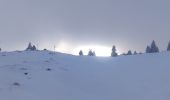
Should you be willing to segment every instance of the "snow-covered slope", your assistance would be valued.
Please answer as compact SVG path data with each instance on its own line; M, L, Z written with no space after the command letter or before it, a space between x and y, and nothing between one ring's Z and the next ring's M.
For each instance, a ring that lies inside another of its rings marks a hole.
M151 54L146 54L130 56L124 56L113 58L88 57L84 56L80 57L58 53L55 53L47 51L25 51L21 52L6 52L0 53L0 100L170 100L170 52L166 52Z

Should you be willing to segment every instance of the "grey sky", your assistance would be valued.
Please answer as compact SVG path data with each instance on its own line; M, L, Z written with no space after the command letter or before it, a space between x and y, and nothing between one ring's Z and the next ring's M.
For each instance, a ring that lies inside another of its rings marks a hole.
M167 44L170 39L170 5L169 7L170 1L168 0L0 0L0 46L5 50L23 50L30 41L36 44L41 50L42 48L53 49L54 44L57 46L62 44L63 42L67 44L65 46L66 52L82 45L98 45L110 47L114 44L117 46L120 52L124 52L130 49L140 51L144 51L147 44L151 42L154 39L162 50L166 49Z

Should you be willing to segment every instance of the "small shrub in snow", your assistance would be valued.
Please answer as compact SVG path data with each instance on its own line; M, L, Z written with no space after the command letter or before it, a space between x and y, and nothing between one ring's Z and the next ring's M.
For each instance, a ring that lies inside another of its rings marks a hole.
M20 68L20 70L27 70L27 68Z
M47 51L46 47L45 49L42 50Z
M24 75L28 75L28 73L24 73Z
M13 85L16 86L20 86L20 83L16 82L14 82Z
M52 69L51 68L47 68L46 71L51 71Z
M44 62L48 63L51 61L47 60Z

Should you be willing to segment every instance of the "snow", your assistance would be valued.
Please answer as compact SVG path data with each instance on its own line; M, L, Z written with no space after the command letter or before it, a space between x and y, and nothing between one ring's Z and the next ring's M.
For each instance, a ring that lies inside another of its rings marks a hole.
M0 53L0 100L170 100L170 52L165 52L150 54L134 55L130 56L108 57L99 57L77 56L69 55L55 52L47 51L17 51L13 52L4 52ZM18 82L18 85L14 84Z

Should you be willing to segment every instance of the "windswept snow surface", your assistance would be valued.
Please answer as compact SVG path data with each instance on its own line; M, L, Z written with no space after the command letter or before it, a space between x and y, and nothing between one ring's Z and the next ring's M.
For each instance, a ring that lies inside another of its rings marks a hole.
M6 52L0 53L0 100L170 100L170 52L166 52L151 54L146 54L130 56L122 56L113 58L109 57L105 58L99 57L75 56L58 53L47 51L23 51L21 52L18 51L14 52Z

